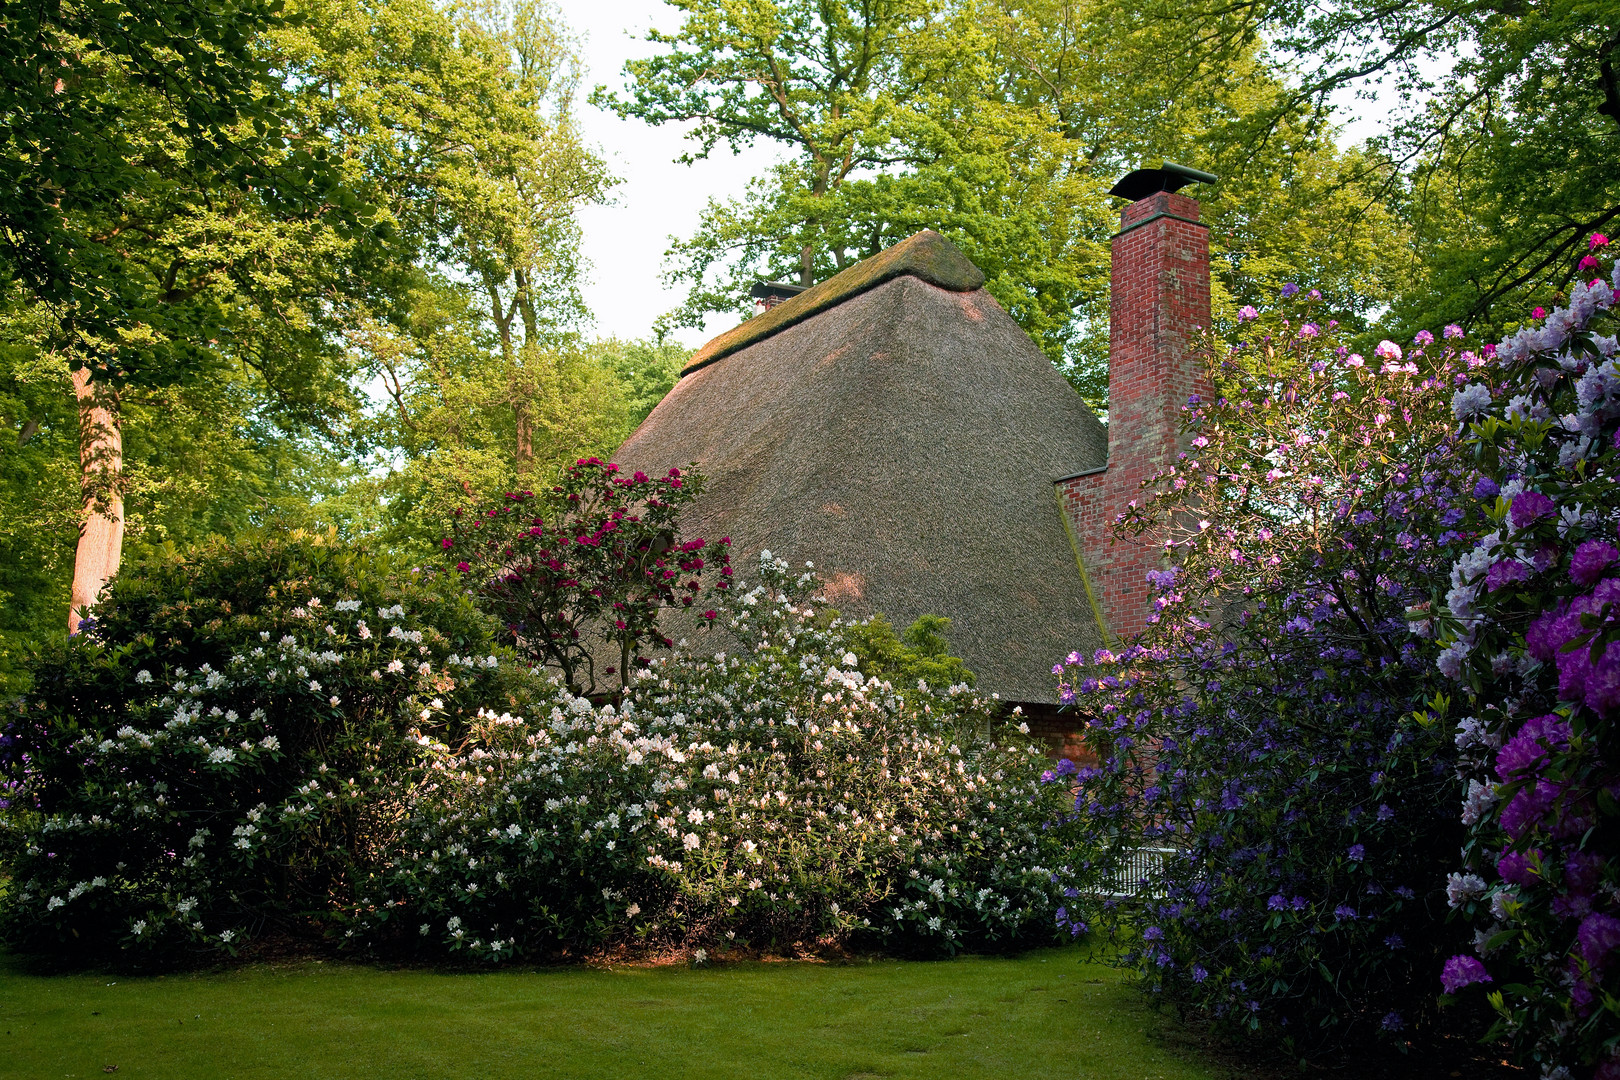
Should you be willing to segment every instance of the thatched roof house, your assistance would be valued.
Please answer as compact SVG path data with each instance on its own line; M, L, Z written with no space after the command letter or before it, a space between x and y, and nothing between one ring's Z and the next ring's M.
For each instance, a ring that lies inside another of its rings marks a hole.
M881 612L901 628L927 612L950 616L952 647L978 675L980 688L1014 701L1054 702L1053 663L1070 651L1101 646L1103 634L1053 482L1106 466L1106 430L1003 308L982 288L983 274L937 232L925 231L769 309L711 342L694 356L680 381L616 454L619 464L651 472L696 461L708 483L683 525L692 535L731 535L738 567L745 569L763 548L795 561L812 560L825 579L828 598L847 615Z

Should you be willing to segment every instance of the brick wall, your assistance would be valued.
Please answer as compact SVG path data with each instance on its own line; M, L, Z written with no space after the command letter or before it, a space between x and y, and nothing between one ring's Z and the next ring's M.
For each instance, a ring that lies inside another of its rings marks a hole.
M1210 288L1207 226L1199 223L1199 203L1179 193L1158 192L1126 207L1112 245L1109 396L1109 457L1106 469L1059 481L1059 496L1079 544L1089 586L1105 620L1107 635L1116 641L1143 630L1151 605L1145 573L1162 565L1158 543L1113 541L1112 523L1140 493L1142 484L1175 458L1181 410L1192 393L1207 394L1203 372L1190 353L1196 328L1210 323Z

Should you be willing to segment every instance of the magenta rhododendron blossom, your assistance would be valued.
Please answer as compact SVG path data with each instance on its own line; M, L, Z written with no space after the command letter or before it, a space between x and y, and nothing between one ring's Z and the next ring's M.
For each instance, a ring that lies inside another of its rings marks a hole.
M1608 567L1620 559L1620 549L1606 541L1593 539L1583 542L1576 550L1571 560L1570 577L1576 584L1590 587L1598 581Z
M1469 833L1462 850L1465 870L1485 883L1489 904L1477 903L1463 913L1478 926L1477 946L1504 984L1494 1005L1516 1050L1533 1056L1544 1074L1584 1078L1620 1070L1609 1050L1620 1036L1620 966L1611 959L1620 947L1620 876L1615 838L1620 786L1615 750L1620 707L1620 550L1614 529L1620 513L1620 270L1609 264L1609 238L1594 233L1563 307L1533 310L1534 322L1482 351L1484 361L1470 372L1492 391L1490 402L1458 412L1468 426L1463 448L1486 476L1461 527L1476 529L1474 545L1452 565L1446 604L1430 617L1446 646L1438 667L1460 682L1473 712L1457 734L1469 787L1460 816ZM1446 963L1443 981L1449 991L1479 973L1462 958ZM1497 565L1510 559L1535 571L1515 588L1498 587L1515 574ZM1504 530L1497 489L1514 491Z
M1482 962L1475 957L1464 955L1456 955L1446 961L1441 977L1442 985L1446 993L1454 993L1466 986L1493 981Z
M1585 918L1580 925L1577 938L1582 959L1592 968L1601 970L1611 958L1616 949L1620 949L1620 920L1609 914L1593 913Z
M1556 507L1551 499L1539 492L1533 491L1524 491L1514 497L1510 511L1510 520L1514 528L1523 530L1536 521L1553 513Z
M1531 575L1529 567L1515 559L1497 561L1492 564L1487 572L1486 585L1487 591L1493 592L1510 584L1528 580Z

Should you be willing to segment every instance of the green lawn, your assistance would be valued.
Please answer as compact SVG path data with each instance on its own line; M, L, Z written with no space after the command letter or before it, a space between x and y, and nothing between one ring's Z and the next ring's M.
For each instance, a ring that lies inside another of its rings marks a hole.
M1083 950L1049 950L1014 959L966 958L945 962L749 963L713 968L556 969L469 974L389 970L314 962L168 977L37 976L0 964L0 1077L36 1078L101 1076L112 1065L120 1077L168 1080L406 1078L831 1078L878 1077L1205 1080L1219 1071L1162 1049L1149 1034L1159 1023L1113 970L1087 962Z

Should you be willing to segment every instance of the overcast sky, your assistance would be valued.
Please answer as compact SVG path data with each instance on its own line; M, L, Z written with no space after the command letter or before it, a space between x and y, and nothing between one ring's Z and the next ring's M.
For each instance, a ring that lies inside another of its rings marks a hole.
M673 161L691 146L674 124L656 128L634 120L622 120L581 102L584 132L623 182L614 191L614 205L586 208L581 214L585 253L591 265L585 298L596 319L596 335L635 338L649 335L654 318L678 305L685 292L666 288L661 279L669 236L688 237L694 232L702 209L710 197L723 199L741 194L749 178L767 169L778 157L771 147L758 147L737 157L721 146L711 160L688 166ZM669 32L679 28L679 15L660 0L560 0L559 6L569 26L583 38L587 86L623 84L621 69L627 59L650 55L657 50L643 39L654 22ZM683 330L675 336L692 348L736 322L734 316L711 317L707 331Z

